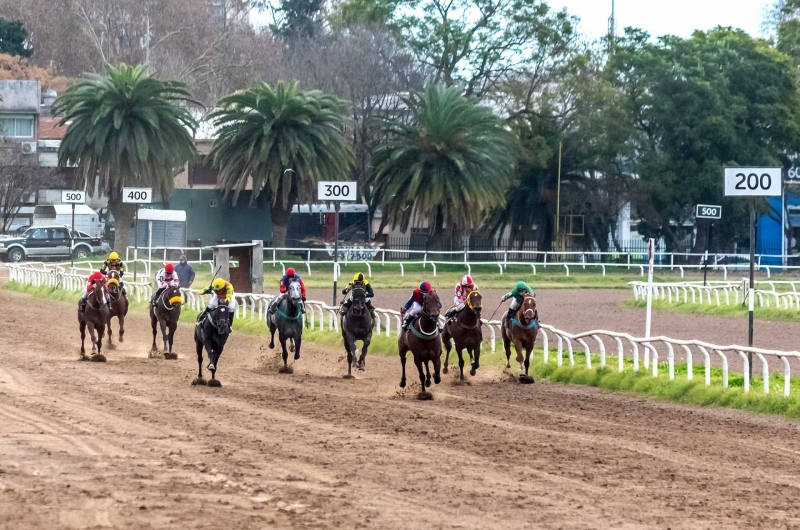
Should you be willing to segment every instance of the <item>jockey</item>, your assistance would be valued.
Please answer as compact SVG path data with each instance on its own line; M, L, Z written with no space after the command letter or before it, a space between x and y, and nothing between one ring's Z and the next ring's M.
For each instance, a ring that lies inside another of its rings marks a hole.
M342 292L345 298L342 304L341 314L345 315L352 305L352 296L351 291L355 288L361 288L365 290L366 296L366 305L370 312L373 322L376 318L375 309L371 302L371 300L374 296L373 288L363 274L359 272L354 275L353 279Z
M515 311L519 308L526 294L533 296L536 296L533 290L525 281L519 281L513 290L502 297L502 302L510 298L513 298L506 317L506 320L510 320L513 316Z
M163 291L172 286L179 287L180 281L178 276L174 269L174 265L171 263L167 263L164 268L158 271L156 277L156 281L158 288L154 294L151 301L154 304Z
M212 310L216 308L222 303L228 306L230 318L230 324L233 325L234 316L238 305L234 297L234 288L230 283L221 278L216 278L208 288L204 289L198 290L198 294L205 295L211 293L212 297L207 307L197 318L197 325L200 325L204 317Z
M84 311L87 303L87 299L94 287L96 283L105 284L105 277L103 273L99 271L91 273L87 280L88 284L86 289L84 291L79 302L79 309L82 313ZM110 302L107 292L103 290L104 298L104 303L109 304Z
M280 293L272 302L269 307L269 312L273 314L278 306L285 297L290 284L294 281L300 282L302 301L306 302L306 291L304 283L300 276L296 272L294 268L290 267L287 268L285 274L280 279L280 285L279 289ZM303 307L301 312L305 313L305 308Z
M410 299L409 300L400 311L405 317L402 325L402 329L407 330L408 326L423 309L423 295L431 293L437 296L437 302L438 300L438 296L429 281L423 281L418 288L414 290ZM439 308L441 308L441 303L439 300Z
M112 270L115 270L119 272L120 278L124 275L125 271L125 264L119 257L118 252L112 251L104 262L100 272L107 276L108 272ZM124 295L126 295L124 284L124 282L120 279L120 286Z
M445 315L446 319L449 320L459 311L460 311L465 307L468 296L473 290L477 290L478 288L469 275L464 275L455 287L455 293L453 306L451 308Z

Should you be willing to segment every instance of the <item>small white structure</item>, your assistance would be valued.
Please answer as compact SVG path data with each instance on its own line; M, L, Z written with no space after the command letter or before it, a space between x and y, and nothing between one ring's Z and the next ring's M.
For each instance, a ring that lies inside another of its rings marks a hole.
M186 246L186 211L180 210L140 209L138 213L138 223L137 242L139 247L152 247L159 248L163 247L175 249L175 254L179 255ZM169 259L177 259L177 256L170 256Z
M55 225L63 225L72 226L72 205L58 204L54 205L40 205L35 207L33 215L33 221L32 226ZM104 225L99 220L98 214L91 208L84 204L75 204L75 224L74 229L87 234L93 237L102 237Z

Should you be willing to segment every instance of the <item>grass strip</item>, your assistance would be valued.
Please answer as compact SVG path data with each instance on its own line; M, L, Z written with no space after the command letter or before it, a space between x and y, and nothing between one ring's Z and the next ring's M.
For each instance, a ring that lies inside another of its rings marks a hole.
M671 303L663 300L653 300L652 304L654 309L694 314L747 318L748 312L747 307L740 304L724 305L703 304L679 301ZM783 309L756 307L754 313L754 318L758 320L800 322L800 309ZM627 300L623 303L628 307L637 308L646 308L646 300L640 299L638 300Z
M622 372L617 371L617 359L615 355L607 355L607 367L599 368L599 355L590 354L593 368L587 368L584 352L574 352L574 365L570 365L567 353L563 353L563 366L557 366L555 349L551 349L549 363L543 363L543 349L536 348L532 370L534 377L552 382L596 387L606 391L631 392L661 400L690 405L723 407L779 415L789 418L800 418L800 380L792 378L790 396L783 397L783 373L773 372L769 380L770 394L763 394L763 378L753 378L749 394L744 392L744 379L741 374L729 373L729 388L722 387L723 373L715 367L710 370L711 386L705 386L703 365L693 365L693 380L687 380L688 368L686 364L675 364L675 380L669 381L667 362L660 362L658 377L652 377L652 370L644 370L643 357L640 357L640 371L633 372L633 359L625 357ZM59 301L77 303L80 293L48 287L27 285L16 282L8 282L3 285L4 289ZM334 332L305 329L304 340L323 347L342 348L341 335ZM397 357L397 338L374 335L369 353L390 357ZM505 356L502 352L502 344L498 341L498 351L492 354L488 342L483 345L481 359L482 367L500 369L505 366ZM234 327L237 333L266 335L269 329L260 321L252 321L248 318L237 318ZM194 323L197 311L184 310L181 314L181 321ZM131 302L131 311L142 312L147 310L147 302ZM517 365L512 351L512 372L516 373ZM450 360L451 366L458 361L453 351Z

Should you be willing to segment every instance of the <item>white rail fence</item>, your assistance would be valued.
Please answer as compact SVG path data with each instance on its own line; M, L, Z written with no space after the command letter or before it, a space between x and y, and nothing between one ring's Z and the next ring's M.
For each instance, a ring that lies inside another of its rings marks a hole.
M513 250L450 251L434 252L377 248L372 259L362 260L351 260L347 251L342 251L337 276L341 275L341 265L362 264L371 278L373 266L398 266L401 276L405 276L405 267L421 265L431 269L433 277L437 276L437 268L442 266L461 267L470 275L474 266L486 266L497 267L499 273L504 275L509 265L530 267L532 275L536 275L540 268L554 267L564 272L567 277L573 269L599 268L604 277L609 270L638 270L640 277L645 275L647 256L646 252L621 253L613 252L556 252ZM275 267L301 266L305 268L308 275L312 275L312 266L322 265L334 267L333 252L323 248L286 248L263 248L263 261ZM213 264L211 247L128 247L125 252L127 261L137 261L146 263L152 268L161 267L166 261L175 261L181 254L188 253L198 258L189 261L193 264ZM661 271L678 271L683 279L687 271L701 271L704 266L700 264L702 254L656 253L654 267ZM761 265L762 258L781 258L777 256L762 255L757 257L757 270L762 271L769 277L775 271L800 269L800 266ZM713 271L722 271L725 280L730 270L741 270L741 265L730 266L722 264L708 267ZM698 264L680 264L683 259L696 260ZM431 256L446 256L452 259L432 259ZM279 257L279 253L286 253L286 257ZM603 259L612 260L606 263Z
M769 359L779 360L783 367L783 396L789 396L791 387L791 359L800 362L800 352L774 350L735 345L718 345L698 340L683 340L660 336L644 338L607 330L596 330L573 334L540 322L540 337L544 363L548 363L553 355L557 366L563 366L565 358L572 367L576 365L576 347L582 351L586 368L606 368L609 358L616 356L616 367L619 372L625 371L627 364L631 364L633 372L646 371L658 378L660 366L665 366L670 381L675 380L675 351L682 351L685 355L687 380L693 380L696 367L694 363L695 358L702 358L703 380L706 386L711 386L711 357L719 358L722 369L722 387L729 387L729 358L740 357L743 367L743 391L750 392L748 353L760 363L763 389L765 395L771 392ZM66 271L60 266L27 263L8 266L10 279L21 283L79 291L85 286L86 275ZM306 301L305 326L320 331L339 332L338 308L319 301ZM239 304L236 317L265 323L268 305L275 295L238 293L234 296ZM398 334L402 321L401 315L397 311L377 308L376 333L389 337ZM501 324L499 320L483 320L492 352L495 352ZM185 305L199 312L207 302L205 297L192 290L184 289ZM149 284L126 282L126 286L139 300L148 298L154 289Z
M671 304L687 303L723 306L739 305L746 301L749 281L745 279L740 282L709 282L705 287L702 283L694 282L657 282L653 284L653 299L665 301ZM800 310L800 293L798 289L800 281L773 281L756 282L755 297L755 302L759 307L792 310ZM647 295L648 283L636 281L629 283L633 290L635 300L645 300ZM759 286L770 286L769 290L759 288Z

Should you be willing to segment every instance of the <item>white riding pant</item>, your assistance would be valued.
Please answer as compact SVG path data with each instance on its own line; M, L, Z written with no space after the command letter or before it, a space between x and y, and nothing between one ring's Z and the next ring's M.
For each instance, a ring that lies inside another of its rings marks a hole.
M351 291L347 294L346 301L352 301L352 296L353 292ZM368 303L370 302L371 298L369 297L365 297L365 302Z
M454 302L454 306L457 311L459 311L463 310L466 305L466 302L464 301L457 300Z
M211 299L208 305L208 308L213 310L219 306L220 302L219 298L216 293L212 293ZM235 298L231 298L230 302L227 304L229 309L234 313L238 307L238 303Z
M511 300L510 309L518 309L520 306L520 302L518 302L516 298L512 298Z
M422 305L416 302L414 302L411 308L407 311L407 316L412 317L418 315L423 309Z

